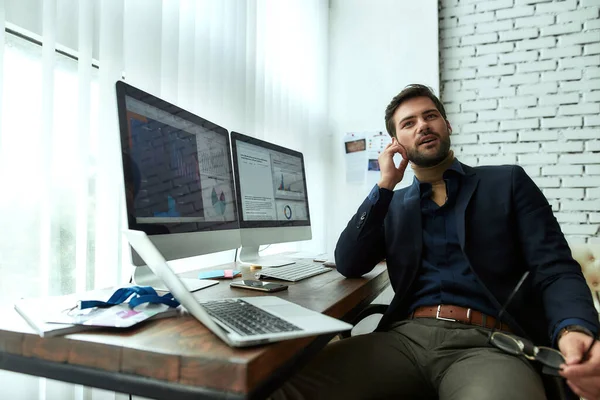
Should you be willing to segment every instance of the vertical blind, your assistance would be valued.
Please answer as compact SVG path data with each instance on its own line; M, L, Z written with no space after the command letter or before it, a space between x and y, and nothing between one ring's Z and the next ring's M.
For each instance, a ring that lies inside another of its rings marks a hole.
M5 302L17 297L60 294L123 283L131 272L120 231L126 224L114 83L120 78L231 130L235 130L304 152L314 240L301 244L301 250L326 251L325 190L327 186L328 142L326 133L328 1L324 0L122 0L100 1L52 0L0 0L0 91L0 173L2 222L0 232L0 299ZM83 398L86 391L62 385L61 398ZM39 384L39 398L56 398L51 385ZM13 375L5 372L0 375L3 388L18 385Z

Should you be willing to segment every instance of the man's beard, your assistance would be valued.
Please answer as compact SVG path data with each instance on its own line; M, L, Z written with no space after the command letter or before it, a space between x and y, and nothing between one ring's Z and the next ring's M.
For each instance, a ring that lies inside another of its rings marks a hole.
M451 142L449 136L443 138L439 135L436 134L440 142L438 150L434 155L430 156L426 155L418 151L418 146L412 149L407 151L408 160L412 163L420 167L431 167L436 165L443 161L448 155L450 148Z

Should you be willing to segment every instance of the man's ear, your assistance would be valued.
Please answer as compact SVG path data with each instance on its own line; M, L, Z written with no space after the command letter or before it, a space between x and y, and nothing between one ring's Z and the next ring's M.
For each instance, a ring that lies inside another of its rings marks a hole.
M449 133L450 136L452 133L452 128L450 123L447 119L446 122L446 123Z

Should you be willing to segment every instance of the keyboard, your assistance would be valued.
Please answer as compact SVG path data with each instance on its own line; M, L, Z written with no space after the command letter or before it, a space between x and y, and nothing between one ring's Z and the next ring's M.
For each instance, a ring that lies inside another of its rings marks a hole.
M279 267L292 264L296 261L293 259L287 258L265 257L261 257L261 259L255 263L257 264L255 265L259 265L266 268L271 267Z
M217 320L230 329L242 336L247 336L272 333L277 333L303 330L302 329L241 299L226 299L200 303L211 317Z
M317 275L331 271L333 268L326 267L321 263L298 261L293 264L280 267L267 268L255 274L256 278L271 278L294 282L295 282Z

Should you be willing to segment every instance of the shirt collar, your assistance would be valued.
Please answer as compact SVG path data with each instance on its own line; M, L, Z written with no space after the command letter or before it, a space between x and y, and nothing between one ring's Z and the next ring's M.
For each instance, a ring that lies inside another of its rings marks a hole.
M465 175L464 169L462 168L462 164L459 162L457 158L454 158L453 162L452 163L448 169L444 172L444 178L446 174L446 173L451 170L454 171L463 176Z
M465 174L464 170L461 164L456 157L448 168L443 175L446 180L448 177L448 171L453 171L457 173L462 176L466 175ZM423 185L426 185L425 190L431 188L431 184L427 183L422 183L418 180L416 176L414 176L412 185L417 187L420 195L423 193Z

